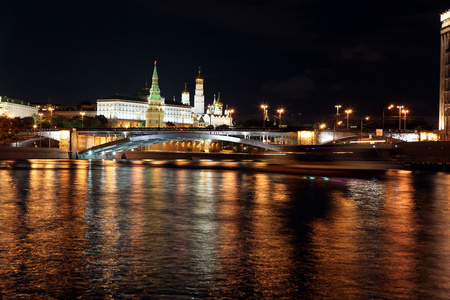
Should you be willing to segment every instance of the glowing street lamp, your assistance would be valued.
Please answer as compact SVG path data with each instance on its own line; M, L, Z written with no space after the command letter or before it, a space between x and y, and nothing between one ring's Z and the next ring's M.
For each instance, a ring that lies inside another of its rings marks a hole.
M385 111L386 109L390 110L395 107L394 106L392 103L391 105L390 105L387 107L383 108L382 121L382 128L384 131L385 117Z
M229 111L228 109L228 113L230 120L230 127L232 127L232 114L234 113L234 109L230 109Z
M39 113L40 121L39 133L40 137L39 142L41 148L42 146L42 119L43 113Z
M262 106L261 104L261 109L263 109L263 128L265 128L265 122L267 117L267 113L268 105L263 104Z
M321 123L319 126L319 129L323 129L322 130L326 128L326 124L325 123Z
M278 109L277 111L279 115L279 124L281 127L282 121L282 113L284 113L284 109L280 108L282 109Z
M51 107L47 109L49 110L51 115L50 118L49 122L50 124L50 129L52 125L52 113L54 109L55 108Z
M403 115L404 113L404 128L406 131L406 123L407 115L409 112L409 110L405 110L407 109L403 110L402 111Z
M347 129L349 129L349 116L353 111L351 109L347 109L348 110L345 110L346 115L347 113Z
M82 120L82 129L84 126L84 118L85 112L80 112L80 113Z
M340 114L339 115L339 110L341 107L341 105L335 105L336 111L337 109L336 116L336 124L340 123L339 122L339 118Z
M213 125L212 122L212 116L214 113L214 106L215 105L212 104L208 105L208 106L210 118L210 124L208 125Z
M161 116L161 109L162 107L160 105L156 108L158 108L158 130L159 130L161 126L160 122L161 123L160 121L162 120L160 120Z
M401 130L401 113L404 107L405 106L397 106L397 107L399 110L399 130Z
M363 121L365 120L367 121L371 118L368 116L366 117L365 118L361 120L361 124L360 128L361 126L360 130L361 128L360 140L362 140L363 126Z
M112 112L114 109L114 105L110 105L109 108L109 117L110 121L112 117Z

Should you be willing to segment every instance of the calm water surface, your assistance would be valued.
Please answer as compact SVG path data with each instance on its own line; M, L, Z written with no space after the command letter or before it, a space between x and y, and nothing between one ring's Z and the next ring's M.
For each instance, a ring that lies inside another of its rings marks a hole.
M123 164L108 162L31 160L29 165L3 162L0 174L0 299L111 298L115 299L158 298L182 299L203 298L226 298L377 299L448 299L450 290L450 173L414 173L403 171L392 171L384 178L372 179L311 177L228 170L157 168L137 163Z

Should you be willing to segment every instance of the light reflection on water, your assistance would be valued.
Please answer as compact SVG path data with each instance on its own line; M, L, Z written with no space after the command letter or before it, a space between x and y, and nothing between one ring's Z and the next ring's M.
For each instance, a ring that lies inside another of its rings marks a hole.
M73 297L87 298L100 297L129 298L151 297L206 298L399 298L446 298L450 291L450 206L449 201L450 175L443 173L430 174L392 171L383 179L323 178L226 170L156 168L143 164L121 164L110 162L33 160L30 164L4 163L0 173L0 290L5 299L24 298L39 299Z

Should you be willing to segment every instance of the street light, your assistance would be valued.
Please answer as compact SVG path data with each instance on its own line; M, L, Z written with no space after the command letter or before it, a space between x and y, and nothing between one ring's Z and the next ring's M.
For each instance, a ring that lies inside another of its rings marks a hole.
M42 145L42 119L43 113L40 113L38 114L40 118L40 125L39 130L40 140L39 138L40 144L39 142L40 146L41 149Z
M385 117L385 111L386 109L390 110L395 106L392 104L387 107L385 107L383 108L382 119L382 128L384 131Z
M341 107L341 105L335 105L336 111L337 109L336 116L336 124L340 123L339 122L339 118L340 114L339 115L339 110Z
M402 109L405 107L403 106L397 106L397 107L399 110L399 130L401 130L401 115Z
M282 113L284 113L284 109L278 109L277 111L279 115L279 126L281 126L282 122Z
M84 126L84 118L85 112L80 112L80 113L82 120L82 129Z
M50 118L50 123L49 121L50 125L50 129L52 126L52 113L54 109L55 108L51 107L47 110L49 110L51 115Z
M261 109L263 109L263 128L265 128L265 123L267 116L267 111L268 105L263 104L262 106L261 104Z
M346 115L347 113L347 129L349 129L349 116L353 111L351 109L347 109L348 110L345 110Z
M109 119L111 120L112 116L112 112L114 109L114 105L110 105L109 108L110 115Z
M213 126L212 121L212 115L214 114L214 110L212 109L214 109L214 105L211 104L209 105L208 106L210 118L210 123L209 125Z
M232 127L232 114L234 113L234 109L230 109L229 111L228 109L228 113L230 120L230 127Z
M362 140L363 126L363 120L369 121L368 120L371 118L368 116L366 117L365 118L361 120L361 126L360 130L361 128L360 140Z
M409 112L409 110L402 110L402 112L404 115L404 128L406 131L406 123L407 115Z
M158 130L159 130L161 126L160 122L161 112L161 108L162 108L161 106L157 106L158 110Z

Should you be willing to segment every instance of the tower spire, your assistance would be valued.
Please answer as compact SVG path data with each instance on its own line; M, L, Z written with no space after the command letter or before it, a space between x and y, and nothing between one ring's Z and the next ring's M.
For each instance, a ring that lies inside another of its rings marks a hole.
M149 101L160 101L161 99L160 95L159 80L157 72L156 64L156 60L154 63L154 67L152 79L152 85L150 89L150 94Z

